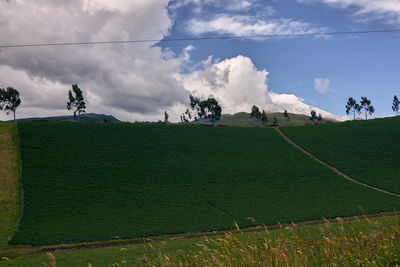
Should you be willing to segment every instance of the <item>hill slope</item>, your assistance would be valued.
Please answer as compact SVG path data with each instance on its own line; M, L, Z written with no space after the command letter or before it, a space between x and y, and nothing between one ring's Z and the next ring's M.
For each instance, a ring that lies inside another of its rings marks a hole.
M400 193L400 117L392 117L394 118L377 119L365 121L353 121L324 125L315 125L307 127L284 127L280 129L295 142L322 160L337 168L344 173L358 180L374 186L382 188L395 193Z
M265 126L261 120L255 118L251 118L249 113L244 112L240 112L233 115L223 117L215 124L218 125L238 126L242 126L255 127L253 126L263 127ZM309 116L299 114L295 114L289 113L289 121L284 117L283 113L271 113L267 114L268 120L267 125L273 124L274 116L278 121L278 125L303 125L312 123ZM322 120L322 123L333 122L328 120Z
M103 122L105 121L110 122L119 122L119 120L114 117L115 116L110 115L91 113L87 113L85 114L81 114L80 121L83 122L88 121ZM28 118L18 119L16 120L20 122L29 121L36 121L40 120L47 121L79 121L79 117L69 116L53 116L51 117L40 117Z
M358 214L360 205L368 212L391 210L400 205L400 199L352 183L338 176L291 146L272 129L259 128L213 127L123 123L107 124L56 122L19 122L25 201L24 212L19 229L11 242L37 245L84 241L107 240L114 237L127 238L155 235L228 229L236 222L242 227L280 222L288 222Z

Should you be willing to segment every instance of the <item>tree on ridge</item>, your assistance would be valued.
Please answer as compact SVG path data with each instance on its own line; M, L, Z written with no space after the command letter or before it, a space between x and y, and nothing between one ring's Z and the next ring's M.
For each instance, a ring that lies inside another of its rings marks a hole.
M164 113L164 122L167 122L169 117L168 113L167 112L166 110Z
M314 110L312 110L310 114L311 114L310 120L311 120L314 124L317 119L316 111Z
M262 116L262 114L259 109L256 105L253 105L252 109L251 110L250 117L255 117L256 119L260 119Z
M373 106L372 107L371 102L367 97L363 96L362 98L361 96L361 104L360 102L361 109L364 109L365 115L365 120L367 120L368 116L368 114L371 115L375 112L375 110Z
M82 90L79 88L77 84L73 84L72 87L72 92L70 89L68 93L69 99L69 101L67 103L67 109L69 110L73 109L74 117L76 117L76 113L78 113L78 118L80 122L80 115L81 113L85 113L86 106L84 101L83 94ZM73 92L76 95L74 96L73 97Z
M274 116L272 124L274 126L278 126L278 121L276 117Z
M396 95L394 95L392 106L392 110L396 113L397 116L399 113L399 108L400 102Z
M357 112L359 115L361 111L361 106L358 104L354 98L350 97L346 105L346 114L352 113L353 115L353 120L355 120L355 116Z
M202 101L198 98L191 95L189 96L191 110L194 110L194 115L188 108L180 117L182 122L190 122L193 117L195 122L196 121L201 118L207 118L214 125L215 121L219 120L221 117L222 109L218 102L215 98L210 98Z
M261 121L266 125L268 121L268 118L265 111L263 110L262 112Z
M21 103L21 99L19 96L19 91L12 87L8 87L5 89L1 89L0 87L0 110L4 110L5 111L7 115L11 112L13 113L14 123L16 119L16 110Z
M287 120L288 122L289 120L289 116L287 110L285 109L283 114L284 116Z

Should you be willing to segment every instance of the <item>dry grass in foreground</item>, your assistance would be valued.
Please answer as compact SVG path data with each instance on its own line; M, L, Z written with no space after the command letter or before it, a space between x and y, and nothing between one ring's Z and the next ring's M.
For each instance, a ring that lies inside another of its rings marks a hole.
M143 263L156 266L257 266L389 266L399 266L400 256L400 230L398 217L394 223L389 223L366 220L366 222L344 222L340 217L337 224L332 224L328 222L320 227L318 233L307 237L302 234L302 229L293 224L289 234L271 237L272 233L267 231L253 235L253 237L242 241L239 235L228 233L223 237L214 239L204 238L204 242L197 244L201 250L186 252L181 251L171 254L163 254L155 250L143 258Z

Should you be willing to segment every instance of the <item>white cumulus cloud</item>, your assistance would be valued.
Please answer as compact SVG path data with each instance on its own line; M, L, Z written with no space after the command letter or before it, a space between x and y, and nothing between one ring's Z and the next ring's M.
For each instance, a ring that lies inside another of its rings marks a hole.
M256 105L263 109L268 113L277 112L283 112L285 109L291 113L310 115L311 110L315 110L319 114L326 118L341 120L345 118L335 116L323 110L311 106L305 103L303 99L291 94L280 94L272 92L268 90L268 81L267 77L268 73L266 70L258 70L254 65L250 58L240 55L220 62L218 60L214 62L209 58L205 63L201 69L186 75L183 79L184 87L194 95L203 99L210 97L216 98L219 102L222 108L223 114L233 114L239 112L250 112L252 106Z
M317 92L321 94L325 94L331 91L335 91L332 89L330 89L330 80L327 78L326 78L320 77L322 78L315 78L314 81L314 87Z
M269 112L286 110L290 112L308 114L311 107L305 104L303 100L292 95L281 95L270 92L267 85L267 70L257 70L250 58L241 55L221 61L214 61L211 56L207 61L192 64L194 69L187 70L187 64L191 61L190 54L196 47L188 46L177 56L168 49L163 50L155 42L150 43L64 46L54 47L33 47L0 49L0 87L13 86L21 92L22 103L17 112L17 117L53 116L71 114L66 108L67 93L76 82L84 92L88 112L112 114L123 120L155 120L162 119L164 110L169 112L171 121L178 121L180 115L188 105L188 98L190 93L203 98L214 96L221 102L224 113L234 113L249 110L254 103ZM111 1L103 0L60 0L10 1L0 0L0 32L3 44L77 42L140 39L149 39L158 40L169 34L173 22L168 12L169 0L140 0L136 1L122 0ZM281 20L256 24L249 17L221 17L212 22L216 31L224 30L219 19L226 20L229 33L243 26L244 30L239 34L256 33L288 33L308 31L312 30L308 24L289 20ZM2 112L0 116L0 120L11 119ZM200 27L201 32L207 31L206 24ZM229 22L238 23L238 26L229 26Z
M186 92L179 81L179 77L185 52L182 57L173 57L169 51L163 51L155 43L104 45L89 45L54 47L16 48L0 49L0 87L13 86L22 91L22 103L17 115L28 116L49 114L56 108L58 113L65 108L67 93L73 83L77 83L85 92L87 99L87 108L89 112L98 112L113 109L124 115L122 119L130 120L152 118L167 108L185 100ZM140 1L118 0L114 1L98 0L73 0L57 1L49 0L27 1L2 1L0 3L0 29L2 44L75 42L141 39L161 39L168 34L172 23L167 10L168 0L152 0ZM41 112L31 113L24 109L33 105Z
M188 32L194 35L200 35L206 33L211 33L228 34L233 36L256 35L280 35L301 34L323 32L326 28L317 28L306 22L305 22L282 18L278 19L264 19L246 15L219 14L208 20L205 20L194 18L188 22L187 27Z

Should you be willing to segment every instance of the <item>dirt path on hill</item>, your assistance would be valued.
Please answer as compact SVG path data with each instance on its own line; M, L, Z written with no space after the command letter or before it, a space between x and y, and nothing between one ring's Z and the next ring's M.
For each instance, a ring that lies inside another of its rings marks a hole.
M299 150L319 163L327 167L333 171L337 174L350 181L357 184L386 194L398 197L400 197L400 194L395 193L376 187L359 181L343 173L337 169L324 162L315 156L298 145L284 134L278 127L274 127L275 130L290 144Z

